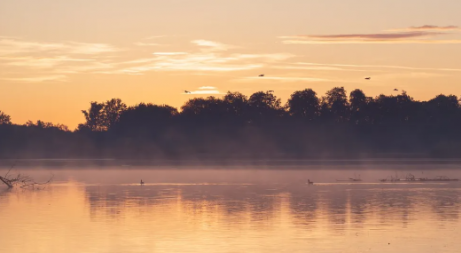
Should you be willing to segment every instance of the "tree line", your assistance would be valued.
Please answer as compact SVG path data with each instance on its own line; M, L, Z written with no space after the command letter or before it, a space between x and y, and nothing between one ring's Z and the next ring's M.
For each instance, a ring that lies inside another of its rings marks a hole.
M285 104L271 91L259 91L248 97L238 92L229 92L222 97L192 98L179 109L170 106L140 103L129 107L119 99L113 99L103 102L91 102L88 109L82 111L85 120L72 132L64 125L40 121L17 125L11 123L11 117L0 110L0 158L101 158L166 159L212 159L357 158L382 157L461 157L461 107L457 95L439 95L429 101L416 101L404 91L397 95L370 97L358 88L348 94L343 87L334 87L321 97L311 89L295 91Z

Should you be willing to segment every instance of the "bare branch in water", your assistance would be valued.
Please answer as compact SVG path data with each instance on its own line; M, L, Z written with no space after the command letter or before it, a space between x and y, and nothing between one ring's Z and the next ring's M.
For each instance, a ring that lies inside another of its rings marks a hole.
M0 181L4 183L8 188L12 188L16 187L34 189L39 189L36 187L43 185L49 184L52 180L54 176L55 175L51 175L51 176L48 181L47 181L43 183L39 183L35 182L32 178L26 175L22 175L21 173L17 173L16 175L10 175L11 170L15 167L15 163L8 171L4 176L0 176Z

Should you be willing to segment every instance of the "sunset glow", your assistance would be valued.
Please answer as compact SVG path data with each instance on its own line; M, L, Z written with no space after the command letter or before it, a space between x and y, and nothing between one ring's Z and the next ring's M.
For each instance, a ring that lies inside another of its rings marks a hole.
M160 1L135 0L131 1L104 1L8 0L0 2L0 108L11 116L14 123L24 123L28 120L42 120L66 124L72 129L84 120L81 110L86 109L91 101L103 101L116 97L131 105L141 102L170 105L178 108L193 96L220 96L228 91L239 91L247 95L260 90L272 90L284 101L296 90L311 88L321 94L335 86L343 86L349 91L358 87L370 96L382 94L391 95L394 88L406 91L419 100L429 99L441 93L461 95L461 18L459 14L461 2L456 0L437 1L433 0L384 1L347 0L305 1L298 0L242 1L180 0ZM372 80L364 80L364 76L372 76ZM265 78L257 78L261 74L265 74Z

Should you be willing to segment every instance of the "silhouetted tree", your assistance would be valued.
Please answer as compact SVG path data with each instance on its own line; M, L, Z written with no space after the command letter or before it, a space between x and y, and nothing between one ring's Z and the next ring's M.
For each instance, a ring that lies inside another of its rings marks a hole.
M312 120L316 118L320 115L320 101L317 96L316 92L311 89L306 89L301 91L297 91L293 93L287 103L287 107L289 108L289 112L292 116L305 118L309 120Z
M460 106L459 105L458 99L456 96L452 95L447 96L443 95L439 95L425 103L426 113L427 113L426 118L429 123L436 124L447 124L456 120L459 113Z
M11 124L11 117L3 112L1 110L0 112L0 124Z
M337 122L345 122L348 120L349 112L349 104L347 100L347 96L344 87L335 87L327 92L325 97L322 98L322 116L327 119L331 119Z
M212 96L205 98L197 98L191 99L184 104L181 108L182 110L182 114L186 116L194 116L200 119L210 121L215 121L227 112L225 104L223 100Z
M69 126L67 126L63 124L54 124L51 122L46 122L39 120L35 123L29 120L24 125L28 127L34 128L38 128L45 129L54 128L58 130L68 132L70 131L68 127Z
M125 132L130 131L135 131L141 129L153 131L160 127L165 127L171 123L172 118L178 115L177 109L167 105L157 105L140 103L140 104L131 107L121 112L120 117L116 125L118 129Z
M356 89L350 93L349 99L350 107L350 121L354 124L372 123L372 119L370 113L370 103L372 103L373 99L369 97L366 97L366 96L361 89Z
M273 118L277 116L281 116L284 112L281 106L281 100L274 95L272 91L267 91L265 92L261 91L255 93L251 95L248 101L248 107L250 115L249 115L252 120L257 120Z
M105 157L128 158L168 158L172 160L179 158L200 158L230 159L241 157L258 158L295 157L304 158L347 157L378 154L415 154L439 157L461 157L461 108L457 96L439 95L428 101L416 101L404 91L400 94L390 96L382 94L374 98L369 97L360 89L353 90L348 97L343 87L335 87L327 92L320 102L314 90L308 89L293 92L284 107L272 91L259 91L249 97L237 92L229 92L222 97L193 98L184 103L180 111L168 105L140 104L128 107L119 99L112 99L101 103L92 101L89 109L82 111L86 120L73 133L64 125L41 121L30 121L23 125L12 124L9 116L0 111L0 158L54 158L67 157L96 158Z
M107 130L104 125L104 116L103 112L104 104L102 103L95 102L91 102L90 108L87 110L82 110L83 115L84 114L86 121L86 123L82 125L79 125L79 130L83 131L86 127L87 128L91 131L100 131Z
M223 100L226 105L227 112L231 115L238 116L243 116L247 110L248 108L248 98L244 95L238 92L230 92L230 91L224 96Z
M114 124L118 122L123 111L127 109L127 106L121 100L121 99L116 98L118 99L112 99L105 102L103 107L102 110L102 126L106 129L110 129Z
M35 123L30 120L25 123L25 126L29 127L46 128L52 128L54 126L53 123L49 122L46 122L39 120Z

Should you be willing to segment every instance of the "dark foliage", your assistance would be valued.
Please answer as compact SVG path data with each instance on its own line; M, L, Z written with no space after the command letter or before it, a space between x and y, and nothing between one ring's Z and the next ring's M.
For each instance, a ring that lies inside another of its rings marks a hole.
M39 121L18 125L12 124L9 116L0 111L0 158L94 158L165 159L263 159L292 158L352 158L385 157L461 157L461 109L457 96L440 95L428 101L416 101L405 92L395 96L380 95L374 98L366 96L363 91L356 89L348 95L343 87L335 87L320 98L311 88L294 92L284 106L272 91L254 93L249 97L237 92L229 92L222 98L212 97L191 99L182 106L180 111L168 105L139 104L128 108L119 98L100 103L91 101L89 109L82 111L85 121L74 131L69 131L66 126Z

